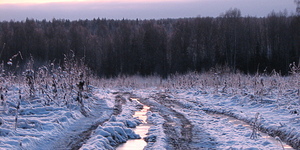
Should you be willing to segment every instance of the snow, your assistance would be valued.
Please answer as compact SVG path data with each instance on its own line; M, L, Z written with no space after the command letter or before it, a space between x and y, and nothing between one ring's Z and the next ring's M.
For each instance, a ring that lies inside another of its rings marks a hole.
M201 91L194 89L183 90L181 89L176 89L174 90L169 90L168 97L181 103L184 108L180 107L176 108L176 105L173 109L185 115L188 119L193 121L195 131L197 131L197 127L201 125L199 132L203 131L207 132L199 135L202 138L202 142L196 141L199 143L195 147L213 148L222 149L282 149L279 140L286 141L299 145L300 140L299 107L299 103L295 100L299 100L299 96L295 94L290 94L297 92L288 90L286 95L293 97L294 101L290 103L289 98L281 97L278 99L277 95L255 96L250 93L236 94L219 93L215 94L213 89L208 89L205 91ZM149 131L149 136L150 142L153 137L166 136L158 131L163 131L162 123L155 123L163 120L163 119L152 119L159 115L155 113L148 113L148 119L154 126L151 127ZM250 135L252 132L252 128L248 124L253 124L256 113L259 113L259 118L258 122L260 130L273 136L277 137L277 141L263 133L260 133L258 139L250 139ZM149 142L147 147L150 149L155 147L155 149L165 149L168 141L158 140L159 142L155 143ZM148 90L135 91L142 96L149 97L149 91L153 94L166 91L164 90ZM245 122L242 126L243 122L237 125L233 123L226 116L231 116L231 118L241 120ZM223 114L226 117L216 117L211 113ZM286 145L285 145L285 149L293 149ZM209 139L203 139L204 136L209 136Z
M66 105L50 101L38 93L35 97L27 97L24 93L20 99L19 95L19 91L25 91L25 85L7 87L7 92L3 92L5 99L0 106L0 149L29 149L33 150L38 149L61 149L66 148L64 143L72 143L69 138L88 130L94 125L97 125L87 140L83 142L80 149L85 150L95 149L112 150L121 144L131 139L141 139L140 135L134 133L133 128L143 123L141 119L133 117L134 112L138 110L141 106L137 101L128 99L133 95L152 103L156 106L156 111L151 110L147 112L147 123L152 125L148 131L147 135L144 139L147 143L146 150L157 149L168 149L170 145L168 138L164 131L164 124L168 122L159 114L159 109L163 109L162 105L155 104L156 96L158 92L173 103L169 105L165 104L164 107L168 107L176 112L181 114L190 121L193 126L193 138L190 144L190 148L199 149L266 149L275 150L282 149L280 142L285 141L291 143L295 146L299 146L300 140L300 100L299 91L288 87L284 88L269 89L264 87L259 87L255 90L250 87L243 87L239 89L209 86L201 88L190 87L188 88L168 88L171 86L151 86L143 84L137 88L131 87L112 86L108 87L93 87L92 92L85 93L88 97L83 99L85 113L82 112L82 107L75 101L71 101ZM127 101L122 106L121 114L113 115L115 104L116 92L123 93L121 96ZM250 138L253 131L253 124L257 124L260 131L256 140ZM291 149L284 142L283 143L286 149ZM259 113L257 120L255 122L255 115ZM20 100L20 108L16 109ZM17 118L17 124L14 122Z
M190 119L199 123L206 127L206 131L215 137L218 142L227 144L221 146L218 148L254 148L250 146L255 144L255 148L262 149L278 149L278 146L269 143L263 138L259 138L259 140L249 140L250 131L243 131L246 127L240 125L234 126L234 130L223 128L232 125L227 119L222 118L214 119L217 118L197 111L202 110L206 112L222 114L242 120L249 123L253 123L254 117L257 112L260 113L259 123L261 130L266 132L271 135L275 132L281 132L284 134L290 134L285 137L281 137L299 144L299 132L292 132L295 131L300 131L300 123L296 121L300 114L292 114L289 109L285 108L287 106L279 106L277 100L270 97L264 97L258 100L251 98L254 96L248 95L244 96L240 95L221 94L199 94L199 91L187 91L180 90L172 92L173 96L179 101L181 101L188 107L193 106L192 110L185 110L188 112L181 112L188 117L196 116ZM225 140L232 138L227 138L226 134L233 134L228 136L229 137L239 138L232 141L239 141L240 143ZM221 139L220 137L225 137L225 139ZM188 100L183 102L182 99ZM194 108L196 112L192 112ZM177 111L181 111L179 108ZM274 136L280 136L279 134ZM240 133L235 133L237 131Z
M104 146L106 150L107 149L114 149L113 147L121 144L124 143L130 139L141 139L140 135L135 134L133 130L130 128L134 128L138 125L142 123L138 118L134 118L132 117L134 112L134 110L138 110L136 108L138 104L136 101L127 101L120 114L116 116L112 115L110 119L101 126L98 126L98 127L92 135L92 139L91 137L81 148L82 150L95 149L103 149ZM99 142L101 143L99 146ZM127 99L129 98L128 96Z
M3 114L1 116L2 123L0 127L1 135L1 140L0 149L41 149L42 146L44 150L45 149L51 149L51 144L56 142L62 137L69 132L74 130L79 131L81 130L78 128L86 128L84 127L89 124L84 121L90 121L90 118L86 119L84 115L80 112L78 108L73 110L67 107L61 107L54 104L50 106L44 105L43 106L43 102L46 101L44 98L36 96L35 98L30 98L22 100L20 107L18 111L17 126L15 131L15 126L16 102L19 98L17 94L18 88L9 88L5 95L7 105L2 105ZM86 100L99 102L103 105L98 97L92 97ZM105 107L105 105L102 106L97 108L106 109L109 109L109 107ZM99 113L89 112L93 115L99 115ZM102 114L103 118L105 118L105 114ZM49 145L49 147L45 147L45 145ZM74 104L72 107L76 107ZM87 107L93 107L92 105ZM96 107L92 109L97 109Z
M147 122L153 125L153 127L152 125L148 131L148 135L145 139L148 143L148 144L145 148L145 150L156 149L160 149L162 150L167 149L168 145L167 144L166 136L163 130L163 123L165 123L165 122L162 116L161 116L157 113L153 113L149 111L147 114Z

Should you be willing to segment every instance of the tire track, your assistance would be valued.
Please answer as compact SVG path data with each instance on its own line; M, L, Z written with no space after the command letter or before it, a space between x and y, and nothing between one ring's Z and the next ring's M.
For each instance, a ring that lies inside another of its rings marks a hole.
M107 119L105 120L100 122L94 123L96 124L91 125L90 129L89 127L86 131L84 131L77 136L76 136L77 138L70 140L71 142L67 145L67 149L73 150L77 150L81 148L84 143L85 145L85 143L90 137L94 130L96 130L98 126L103 124L105 122L109 120Z
M190 144L192 141L192 133L193 126L189 120L182 114L173 109L174 105L173 103L168 103L170 100L165 97L161 95L157 95L153 96L154 101L149 101L146 99L142 99L141 102L149 106L150 106L150 110L153 112L159 112L159 113L166 121L167 122L163 124L165 134L168 136L168 141L170 145L169 149L184 150L191 149Z
M205 131L208 133L212 133L213 138L211 140L211 136L209 134L205 135L205 133L195 134L194 137L204 137L204 139L197 140L199 143L195 147L191 146L193 150L193 148L199 149L200 148L224 148L226 145L228 149L233 147L238 149L243 147L256 148L260 149L265 147L267 144L268 148L266 149L280 149L282 146L286 149L292 149L290 146L285 144L286 143L281 142L280 138L277 139L267 135L268 134L261 133L261 130L255 131L259 139L253 140L251 139L251 135L254 131L253 130L255 127L252 122L244 121L235 116L231 113L226 114L226 112L222 113L217 112L223 110L215 110L212 112L210 112L203 108L203 104L198 101L193 101L186 99L180 99L176 98L172 101L168 101L165 103L174 103L180 106L181 110L177 108L177 110L183 114L186 114L187 119L193 120L195 126L198 127L202 125L203 129L199 128L201 131ZM224 116L216 116L210 113L215 113L223 115ZM198 129L194 128L194 132ZM258 125L259 129L262 126ZM248 140L248 142L242 142Z
M115 104L113 108L113 110L102 109L101 111L104 111L100 114L102 114L106 111L110 112L108 117L107 115L105 118L106 119L101 119L101 121L99 121L93 124L89 125L89 127L80 132L75 132L67 134L62 141L59 141L59 143L57 147L54 147L54 149L63 150L77 150L81 148L83 144L85 144L88 139L90 139L91 135L92 134L94 130L96 130L98 126L103 124L103 123L107 122L112 115L119 115L122 111L122 105L126 104L126 98L123 97L124 94L127 94L125 93L115 93L117 94L115 97ZM90 120L94 120L98 118L90 117ZM103 115L98 115L101 116Z

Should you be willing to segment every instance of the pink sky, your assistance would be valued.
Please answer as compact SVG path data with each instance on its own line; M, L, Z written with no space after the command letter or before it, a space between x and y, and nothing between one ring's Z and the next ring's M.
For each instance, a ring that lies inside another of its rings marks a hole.
M1 0L0 3L1 4L32 4L49 3L57 3L62 2L60 3L71 2L94 2L103 3L114 2L131 3L145 3L162 2L176 2L180 1L184 2L189 1L191 0ZM203 0L201 1L205 1L207 0Z
M103 18L114 19L144 19L177 18L203 16L210 16L214 17L218 16L222 13L231 8L237 8L241 10L243 16L248 16L246 15L262 17L267 15L272 11L278 12L286 9L288 13L295 12L296 6L293 0L150 0L83 0L0 0L0 21L7 20L5 21L14 20L19 21L27 18L31 18L40 20L44 19L51 20L54 18L59 19L68 19L72 20L83 19Z

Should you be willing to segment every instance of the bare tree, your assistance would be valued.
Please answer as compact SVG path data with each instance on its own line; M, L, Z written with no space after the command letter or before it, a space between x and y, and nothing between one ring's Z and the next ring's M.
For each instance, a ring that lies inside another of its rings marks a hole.
M296 12L297 15L300 15L300 0L294 0L294 1L296 4L297 5Z

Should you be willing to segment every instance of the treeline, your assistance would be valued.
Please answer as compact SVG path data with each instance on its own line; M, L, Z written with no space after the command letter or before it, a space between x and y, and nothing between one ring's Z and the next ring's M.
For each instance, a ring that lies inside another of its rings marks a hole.
M114 20L102 19L71 21L67 20L37 21L29 19L21 22L15 21L5 22L0 22L0 43L3 47L0 52L0 60L6 63L14 55L21 52L23 61L17 56L16 61L24 62L32 56L37 64L41 64L50 61L57 63L63 62L64 54L69 54L71 49L77 58L83 60L92 70L96 71L98 75L109 77L120 75L131 75L135 74L146 75L156 74L165 77L170 74L179 73L184 73L190 71L205 71L216 66L227 66L233 71L240 70L246 73L252 73L265 71L270 72L274 69L284 75L288 73L290 63L294 62L298 63L300 56L300 16L289 16L285 13L272 13L267 17L262 18L252 17L241 17L241 12L237 9L231 9L219 17L214 18L210 17L204 17L177 19L147 20Z

